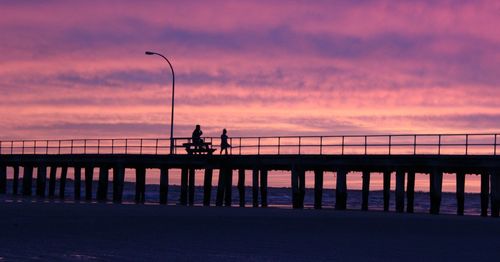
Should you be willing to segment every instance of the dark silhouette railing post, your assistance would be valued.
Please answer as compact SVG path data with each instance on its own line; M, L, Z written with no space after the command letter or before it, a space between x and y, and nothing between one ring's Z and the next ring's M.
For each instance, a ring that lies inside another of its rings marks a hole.
M467 134L466 136L465 155L468 155L468 145L469 135Z

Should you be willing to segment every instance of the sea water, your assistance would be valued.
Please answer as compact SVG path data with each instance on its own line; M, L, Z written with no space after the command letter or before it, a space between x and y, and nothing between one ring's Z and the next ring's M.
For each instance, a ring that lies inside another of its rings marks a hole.
M34 196L28 197L22 196L21 180L17 196L12 195L12 180L9 179L7 185L8 189L7 194L0 196L1 201L31 201L74 202L74 187L73 180L68 179L66 183L64 199L59 198L59 181L56 182L55 198L38 198ZM291 188L283 187L268 187L268 206L282 208L291 208L292 202L292 193ZM480 215L480 194L476 193L466 193L464 212L467 215ZM440 213L447 214L456 214L457 207L456 194L449 192L443 192L442 197ZM415 192L414 199L414 212L419 213L428 213L430 206L430 197L428 192ZM348 190L347 205L347 209L354 210L361 210L362 193L361 190ZM369 191L369 210L383 210L383 191L379 190ZM145 204L159 204L159 184L146 184ZM135 197L135 183L131 182L125 182L123 194L123 204L129 204L134 203ZM335 189L323 189L323 209L333 209L335 205ZM168 205L178 205L180 196L180 185L170 185L168 188ZM304 202L305 208L313 208L314 202L314 189L307 188L305 194ZM194 199L195 205L202 205L203 199L203 187L196 185ZM252 207L252 187L245 187L245 202L247 207ZM233 186L232 191L232 206L239 206L239 194L237 188ZM395 196L394 191L391 191L390 198L390 211L395 211ZM217 187L213 185L211 195L211 205L215 205L215 200L217 192ZM98 183L94 180L93 185L92 194L94 203L97 190ZM112 198L112 183L109 182L107 199L111 202ZM81 187L81 201L84 201L85 195L85 185L82 180ZM33 195L36 191L36 181L33 179ZM46 188L46 197L48 194L48 182ZM260 202L260 190L259 192L259 204Z

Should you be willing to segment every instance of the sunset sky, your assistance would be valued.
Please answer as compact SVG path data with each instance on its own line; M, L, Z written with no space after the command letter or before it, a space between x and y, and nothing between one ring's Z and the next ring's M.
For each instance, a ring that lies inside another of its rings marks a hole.
M30 1L2 0L0 6L0 139L103 137L168 137L170 120L171 76L168 66L160 57L143 55L145 50L152 50L166 55L173 64L176 75L176 89L175 136L189 136L195 124L201 124L206 135L218 136L222 128L228 128L230 136L343 134L499 132L500 125L500 1L103 1Z

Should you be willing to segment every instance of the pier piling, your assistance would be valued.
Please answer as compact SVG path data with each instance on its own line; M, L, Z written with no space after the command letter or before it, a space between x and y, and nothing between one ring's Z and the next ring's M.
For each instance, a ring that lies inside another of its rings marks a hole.
M60 199L64 199L65 195L65 187L67 178L67 174L68 168L67 166L62 166L61 169L61 173L59 187L59 197Z
M217 187L216 200L216 206L222 206L224 201L224 197L225 185L227 173L227 168L221 168L219 171L218 183Z
M101 166L99 169L99 177L97 193L97 200L100 201L106 201L107 199L108 188L109 174L109 168L105 166Z
M121 165L115 165L113 168L113 202L117 203L121 203L122 202L123 194L124 181L125 171L125 167Z
M232 184L233 172L232 168L228 168L226 171L225 177L224 190L224 205L228 207L230 207L232 203Z
M146 168L142 166L138 167L136 167L136 183L135 202L138 203L144 203L145 201L145 182L146 172Z
M16 195L18 194L19 182L19 166L15 165L13 168L13 194Z
M440 210L441 201L442 193L442 186L443 172L441 171L434 170L434 171L430 173L430 213L433 214L439 214Z
M259 170L257 169L253 169L252 176L252 199L253 207L258 207L258 203L259 187Z
M50 167L49 182L49 189L48 196L50 197L54 197L55 193L56 181L57 170L57 166L52 166Z
M23 168L23 186L22 184L23 190L23 195L27 196L31 196L32 194L32 187L33 173L34 167L30 165L25 165Z
M347 182L346 178L347 174L347 171L343 170L337 170L337 177L336 184L337 182L336 189L336 198L335 209L340 210L345 210L347 206Z
M87 166L85 166L85 200L87 201L91 201L92 199L93 178L94 168L94 167L89 165Z
M407 194L407 213L413 213L414 211L414 205L415 177L415 172L413 171L409 171L407 174L407 190L406 188Z
M390 190L391 172L389 171L384 171L383 176L383 197L384 207L384 211L389 211L390 197Z
M267 196L268 192L268 172L266 169L262 169L260 172L261 180L260 178L260 182L261 188L260 186L261 194L261 207L267 207L268 205L268 200Z
M193 168L191 168L189 169L188 186L188 202L189 206L193 206L194 205L195 189L195 171L197 171Z
M46 196L45 195L46 183L47 170L47 166L43 164L42 164L38 166L37 171L37 182L36 195L42 197Z
M7 166L5 165L0 165L0 194L5 194L7 190Z
M464 209L465 189L465 173L461 171L456 173L456 190L457 210L457 215L464 215Z
M322 170L316 169L314 172L315 177L314 190L315 197L314 198L314 208L317 209L321 209L322 207L323 186L324 175L324 171Z
M239 201L239 206L241 207L245 207L245 169L239 169L238 172L238 183Z
M206 206L210 206L211 196L212 185L213 169L209 168L208 168L206 170L205 168L204 179L204 192L203 205Z
M491 216L494 217L499 217L500 205L500 177L499 179L500 172L496 171L492 171L491 174L490 180L491 184Z
M370 172L365 170L365 171L362 172L362 205L361 210L366 211L368 210L369 189L370 179Z
M82 168L79 166L75 166L74 169L74 199L77 201L81 199L81 172Z
M167 204L168 202L168 197L169 177L169 171L167 167L161 167L160 170L160 196L159 198L160 204Z
M405 172L402 170L397 170L396 173L396 188L395 192L396 204L396 212L400 213L405 211L404 210L404 206L405 188L404 190L405 184Z
M489 173L485 172L484 172L480 174L481 178L481 191L480 195L481 201L481 216L487 216L488 212L489 196Z
M183 167L181 170L181 179L180 196L180 200L179 198L180 205L187 205L188 189L188 172L189 172L187 167Z

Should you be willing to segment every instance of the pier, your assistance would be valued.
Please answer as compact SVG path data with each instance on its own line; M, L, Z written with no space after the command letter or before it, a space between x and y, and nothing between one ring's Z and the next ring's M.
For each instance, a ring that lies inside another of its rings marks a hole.
M371 176L376 172L383 176L384 210L389 212L390 184L391 174L395 174L395 211L413 213L414 207L415 173L428 174L430 214L440 214L443 173L453 173L456 177L457 215L463 215L465 187L468 175L481 175L481 215L498 217L500 204L500 163L498 134L413 134L405 135L300 136L263 137L234 137L230 139L231 148L228 155L210 154L188 154L182 145L190 142L190 138L176 138L174 154L169 154L170 140L145 138L127 139L20 140L0 141L0 193L7 193L7 172L9 168L13 174L12 193L29 196L35 194L40 197L65 197L65 191L68 169L74 169L74 200L122 202L125 169L135 169L135 202L144 202L147 170L156 169L160 170L159 204L195 205L195 170L203 170L203 205L230 206L233 198L239 198L239 206L244 207L249 198L252 207L268 207L267 199L269 172L278 170L290 173L291 207L299 209L304 207L304 201L306 180L314 180L314 209L324 208L323 199L324 172L336 172L335 202L334 209L345 210L348 197L347 177L352 172L362 172L362 197L361 210L369 210ZM181 170L180 199L168 199L169 173L172 169ZM218 171L219 177L216 188L212 188L213 172ZM219 138L205 137L205 141L220 146ZM251 172L252 185L245 185L245 176ZM245 186L252 186L252 196L245 196ZM109 182L112 182L112 199L107 199ZM239 195L233 196L230 189L237 185ZM98 181L97 192L93 192L93 181ZM210 200L213 194L217 196L214 204ZM237 172L237 181L233 181L233 172ZM306 171L312 171L313 176L307 176ZM56 180L60 186L56 195ZM33 182L36 190L32 192ZM80 190L83 182L84 192Z

